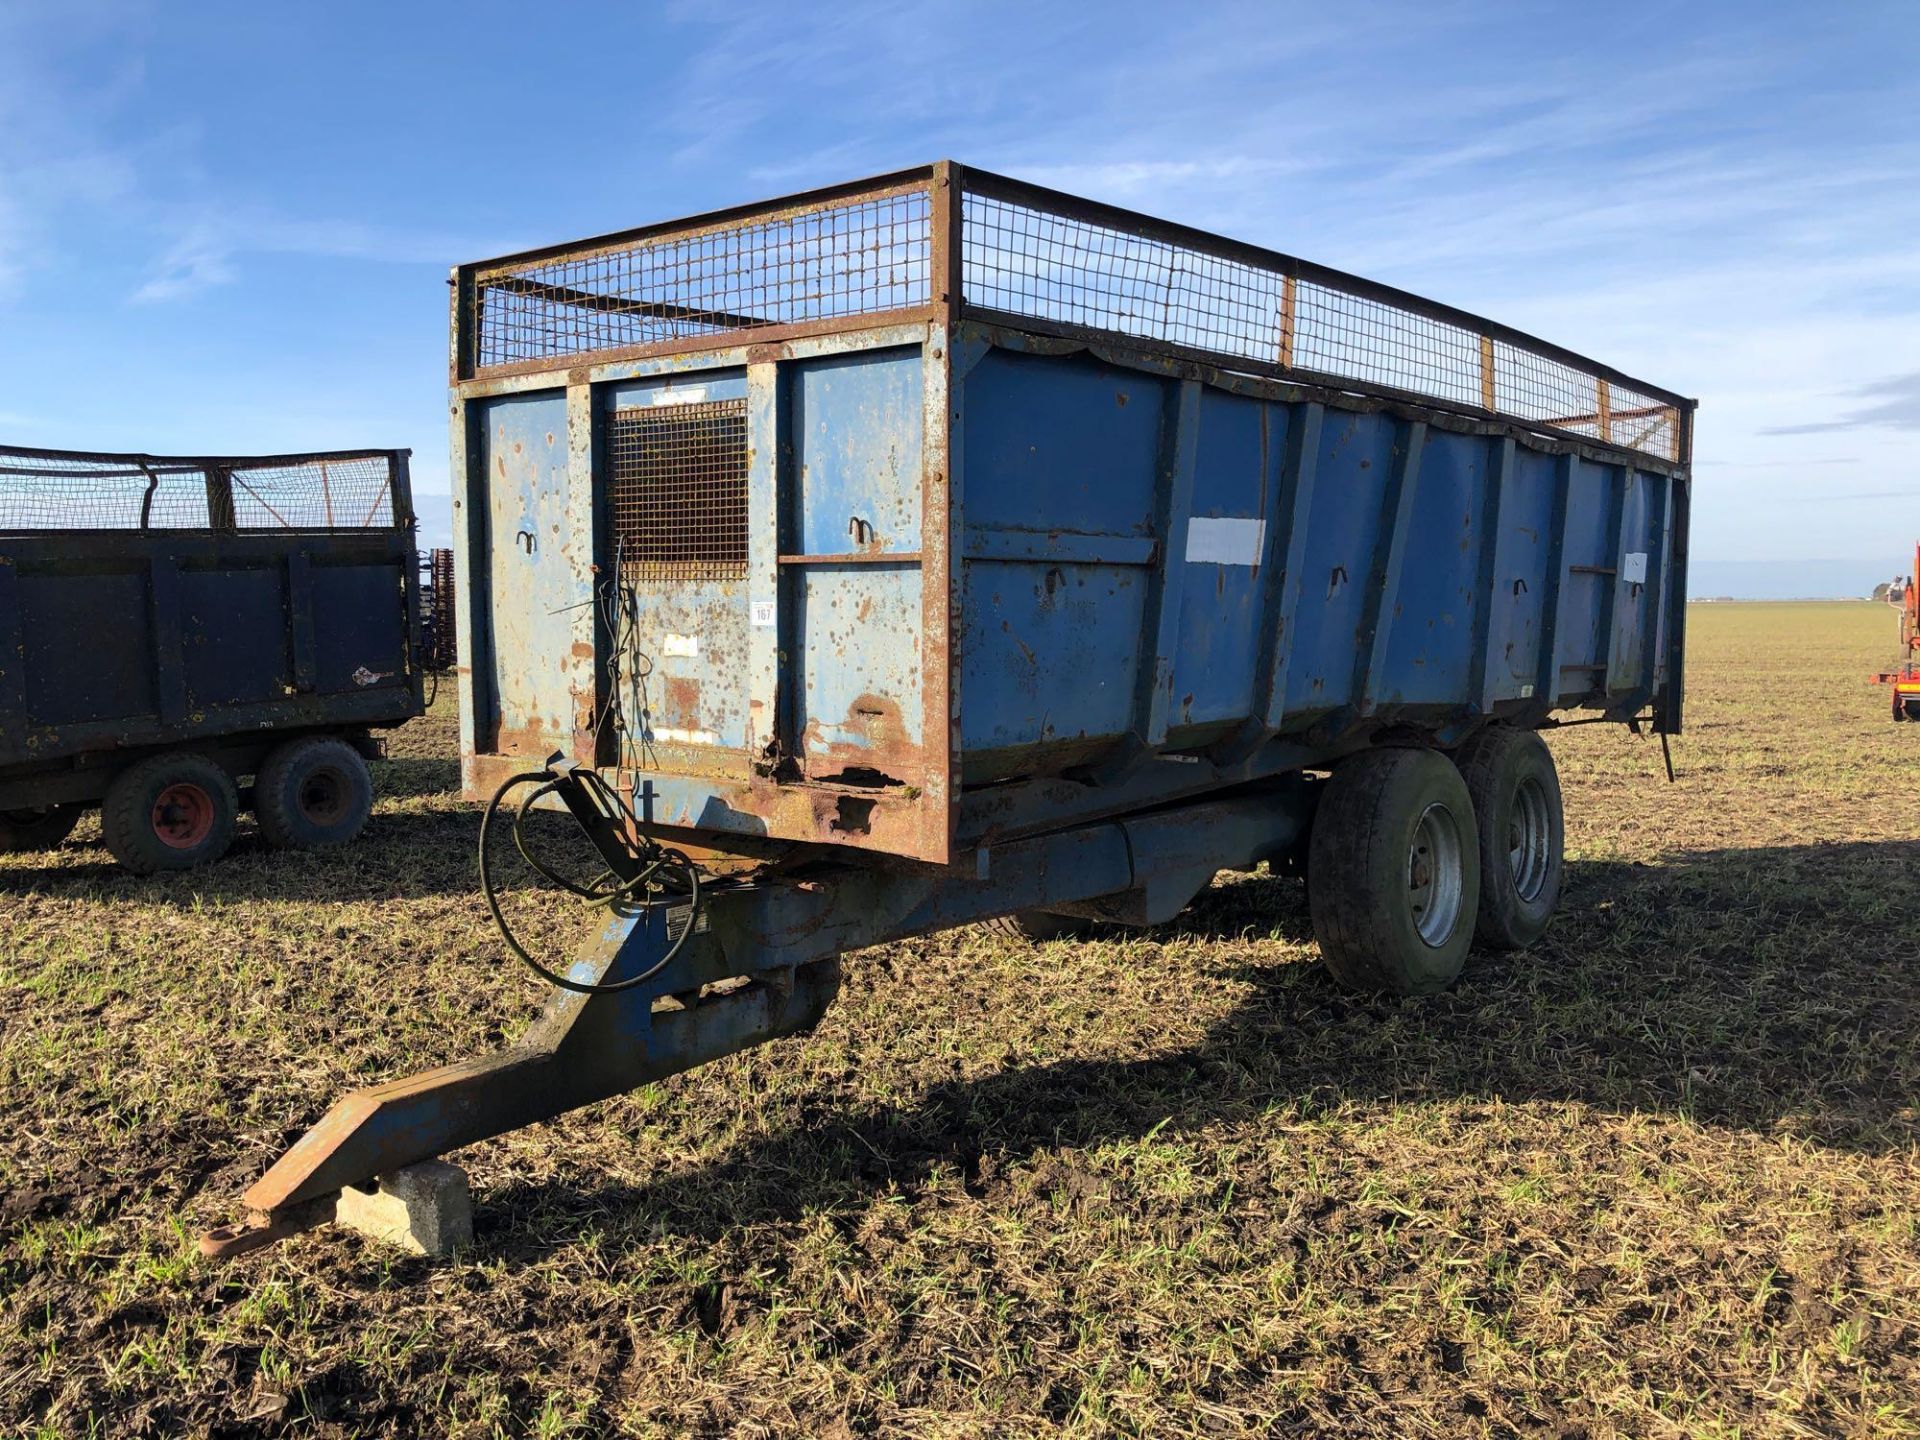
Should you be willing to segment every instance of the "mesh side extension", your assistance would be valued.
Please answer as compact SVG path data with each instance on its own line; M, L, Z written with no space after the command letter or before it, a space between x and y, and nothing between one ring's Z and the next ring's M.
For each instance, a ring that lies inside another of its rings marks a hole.
M292 530L362 530L394 527L395 455L386 452L277 457L168 457L31 450L0 446L0 531L49 530L287 531Z
M632 580L744 579L748 562L747 470L748 462L746 400L738 399L618 410L609 419L609 482L615 542L624 578Z
M924 305L929 297L931 231L929 194L919 190L869 197L698 234L665 236L479 272L475 281L471 360L481 368L694 338L724 332L829 320Z
M1104 332L1280 373L1400 392L1561 429L1668 459L1681 459L1680 409L1675 403L1610 383L1598 374L1457 320L1303 273L1308 268L1277 255L1264 264L1029 201L969 191L963 199L963 290L967 306L1080 331Z

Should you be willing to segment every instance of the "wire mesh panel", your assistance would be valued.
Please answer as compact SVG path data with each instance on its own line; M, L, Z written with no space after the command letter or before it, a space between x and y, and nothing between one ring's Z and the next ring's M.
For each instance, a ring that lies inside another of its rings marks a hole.
M354 530L393 527L396 456L384 451L281 457L164 457L0 448L0 531L123 529L210 531Z
M857 199L692 234L671 234L480 272L475 278L472 361L481 368L634 347L740 330L822 321L924 305L930 296L930 204L923 188Z
M1327 379L1359 388L1391 390L1559 428L1668 459L1681 459L1681 402L1610 383L1599 373L1509 338L1503 328L1359 282L1348 285L1305 263L1183 230L1181 239L1162 233L1169 228L1086 202L1054 205L1035 189L967 172L992 189L966 191L962 211L962 289L966 308L1078 331L1105 332L1267 373Z
M1146 347L1242 369L1418 398L1570 432L1666 459L1685 459L1691 403L1489 321L1271 251L961 167L942 166L738 212L478 267L458 300L463 375L545 363L799 325L858 325L863 317L951 302L967 313L1067 332L1119 336Z
M747 420L745 399L668 405L614 411L609 424L610 492L615 544L624 578L638 580L745 578L748 563Z

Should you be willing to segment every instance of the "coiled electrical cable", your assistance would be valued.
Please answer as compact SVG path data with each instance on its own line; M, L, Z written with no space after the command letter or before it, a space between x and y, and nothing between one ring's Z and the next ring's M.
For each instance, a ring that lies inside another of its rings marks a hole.
M650 841L641 841L636 872L625 880L610 866L585 885L558 873L530 853L524 832L525 817L539 799L558 790L563 781L548 771L517 773L500 784L482 815L478 845L478 866L482 890L490 913L508 949L534 973L555 986L579 994L610 994L629 990L657 976L680 952L696 927L701 901L699 870L686 856ZM501 907L489 863L490 828L509 794L521 785L534 786L515 807L512 823L513 844L525 863L537 874L597 909L625 903L646 911L663 902L650 897L664 894L689 905L687 922L665 952L645 971L612 983L586 983L574 980L543 963L526 949L512 930ZM574 780L587 786L612 816L633 817L616 792L595 770L583 769L572 772Z

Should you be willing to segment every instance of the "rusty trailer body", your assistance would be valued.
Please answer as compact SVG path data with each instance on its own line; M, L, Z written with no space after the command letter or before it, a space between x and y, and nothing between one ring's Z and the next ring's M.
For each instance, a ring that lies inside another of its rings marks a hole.
M1266 251L949 164L794 199L463 268L455 274L453 444L468 650L462 729L472 796L557 749L618 779L655 825L760 854L776 841L951 863L1008 836L1334 758L1397 726L1437 733L1584 704L1678 728L1689 401L1491 323ZM632 624L615 632L602 603L617 570L634 597Z
M21 849L59 842L81 808L103 803L123 821L152 820L145 836L107 824L107 842L135 869L183 868L223 851L245 784L273 758L309 741L286 784L338 809L317 832L290 813L297 844L359 828L353 814L368 791L358 753L372 748L369 732L421 713L421 688L412 639L418 622L406 451L365 451L266 457L169 457L0 447L0 845ZM134 790L151 781L151 803L137 806L124 778L136 771ZM357 754L326 749L318 772L309 763L329 740Z
M1423 994L1451 982L1472 943L1518 949L1542 932L1558 899L1563 831L1553 758L1534 732L1569 710L1670 734L1680 729L1692 401L1503 326L1278 253L944 162L823 191L458 268L453 277L451 405L464 785L495 820L509 797L570 810L606 860L591 935L559 970L520 948L481 873L507 944L555 986L539 1021L510 1049L347 1096L248 1192L249 1225L207 1237L210 1253L233 1253L327 1218L340 1188L812 1024L835 996L842 952L972 921L1005 919L1034 937L1094 921L1152 925L1176 915L1221 869L1303 862L1322 955L1345 983Z

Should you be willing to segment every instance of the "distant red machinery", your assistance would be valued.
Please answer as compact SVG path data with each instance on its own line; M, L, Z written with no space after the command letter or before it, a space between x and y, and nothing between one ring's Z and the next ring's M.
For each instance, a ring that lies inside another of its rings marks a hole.
M1872 677L1874 683L1892 686L1892 717L1895 721L1920 720L1920 661L1915 660L1920 651L1920 586L1914 582L1920 574L1920 545L1916 545L1915 569L1910 572L1896 593L1890 594L1889 599L1899 605L1901 617L1901 655L1898 669L1881 672Z

